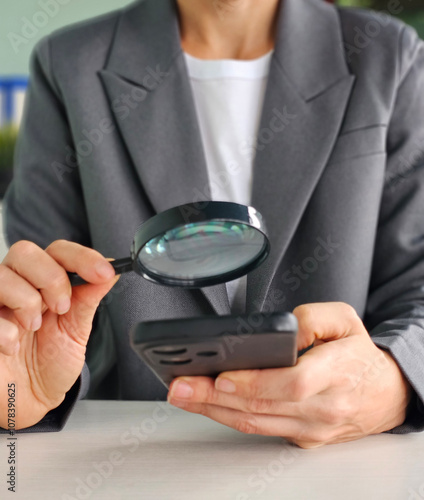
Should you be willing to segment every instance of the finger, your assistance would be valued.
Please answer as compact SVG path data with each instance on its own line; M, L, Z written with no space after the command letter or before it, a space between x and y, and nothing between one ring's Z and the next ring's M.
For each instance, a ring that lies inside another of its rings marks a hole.
M69 272L74 272L81 276L87 283L96 284L103 284L111 281L115 276L115 271L109 260L102 256L98 251L81 245L76 243L63 240L57 240L46 249L46 253L50 255L58 263Z
M15 355L19 349L19 330L17 326L3 318L0 317L0 353L9 356Z
M28 281L34 288L39 289L43 299L51 311L61 315L69 311L71 304L72 289L66 271L79 272L87 282L98 284L110 281L115 275L114 269L108 261L100 254L92 249L87 248L75 243L62 240L58 240L50 245L45 251L30 241L20 241L12 246L3 263Z
M307 304L296 307L293 312L298 321L298 350L304 349L313 344L315 340L330 341L340 339L348 336L367 333L365 328L354 308L347 304L340 302L331 302L327 303L321 303Z
M245 434L257 434L267 436L281 437L302 448L308 449L317 448L327 444L345 442L365 437L353 424L344 424L339 427L325 426L320 422L316 422L312 419L304 420L293 417L245 413L234 409L205 404L179 401L173 405L188 412L202 415Z
M241 415L252 415L256 417L274 417L286 421L296 421L298 425L298 430L296 434L283 433L280 426L278 431L273 427L266 429L259 429L258 433L285 437L303 448L313 448L329 443L347 441L354 439L363 434L352 417L358 409L351 406L346 398L338 398L331 395L321 395L315 396L301 403L281 403L280 407L267 406L270 401L263 400L253 404L251 412L245 411L245 407L237 408L244 400L235 396L221 395L217 394L210 398L214 403L201 402L197 401L196 386L190 398L185 390L185 398L178 399L174 397L176 386L182 382L189 381L191 386L196 379L203 384L208 384L211 391L213 381L204 377L187 377L180 379L176 379L171 386L168 401L172 405L193 413L200 413L224 424L242 430L235 425L217 416L223 416L225 409L238 412L241 422L246 420ZM213 408L218 408L217 412ZM276 404L279 402L270 402Z
M325 345L311 349L302 356L294 367L272 369L231 371L220 373L215 382L215 388L220 392L236 395L249 401L256 400L272 400L290 403L302 402L319 393L326 390L332 383L332 369L334 352L330 349L324 349Z
M18 275L25 279L31 285L41 293L42 298L49 309L58 314L63 314L67 312L70 307L71 287L65 269L60 265L46 252L32 242L24 241L20 241L12 246L3 263Z
M299 407L296 403L280 401L275 399L266 399L246 398L220 391L215 388L214 380L206 377L183 377L173 381L170 388L168 400L171 404L178 403L178 401L193 403L199 403L208 404L235 409L246 413L250 413L291 416L292 417L298 416L301 412Z
M86 346L92 327L92 322L96 311L100 302L116 283L120 278L120 276L114 276L114 278L105 284L99 285L91 284L80 286L73 290L72 301L72 307L68 313L59 317L59 324L67 333L70 338L80 344Z
M83 330L84 344L86 340L86 331L83 329L90 325L96 310L100 302L115 284L119 280L120 276L115 274L115 270L110 263L111 259L107 259L98 252L94 250L75 243L62 240L58 240L50 245L45 251L68 271L78 273L88 284L74 288L72 291L72 309L68 315L62 321L63 324L67 324L68 331L72 325L77 325L82 326Z
M0 264L0 304L12 310L17 320L24 329L30 331L36 331L41 327L42 319L42 308L43 302L40 294L30 283L3 264Z
M296 418L280 416L251 414L228 408L208 404L181 402L181 401L174 405L189 412L203 415L217 422L247 434L258 434L268 436L276 436L295 439L305 434L305 430L301 422Z

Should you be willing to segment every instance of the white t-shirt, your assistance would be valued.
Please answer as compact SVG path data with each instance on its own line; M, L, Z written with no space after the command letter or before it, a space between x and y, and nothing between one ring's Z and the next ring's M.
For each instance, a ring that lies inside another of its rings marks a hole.
M250 205L253 171L252 145L256 143L272 54L271 52L262 57L254 60L205 60L194 58L186 53L185 57L192 88L206 159L212 200L234 202L246 205ZM233 312L241 312L245 310L246 288L246 278L227 283L228 295Z

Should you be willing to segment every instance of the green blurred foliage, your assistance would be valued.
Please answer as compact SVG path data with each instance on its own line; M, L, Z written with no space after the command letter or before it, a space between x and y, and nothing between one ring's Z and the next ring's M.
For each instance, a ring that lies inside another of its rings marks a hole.
M360 7L371 8L378 10L395 10L401 8L406 11L417 10L424 9L424 0L338 0L337 2L339 5Z
M420 36L424 39L424 0L338 0L337 3L342 6L358 7L363 8L370 8L378 11L382 11L398 17L415 28Z
M12 126L5 126L0 128L0 172L7 170L11 170L13 166L13 160L14 150L17 138L17 128Z
M348 6L365 8L371 8L369 7L373 4L372 0L340 0L336 3L342 6Z

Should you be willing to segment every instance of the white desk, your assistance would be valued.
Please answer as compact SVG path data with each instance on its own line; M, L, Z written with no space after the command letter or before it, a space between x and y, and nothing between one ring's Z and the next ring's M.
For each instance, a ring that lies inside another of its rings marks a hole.
M424 434L400 436L381 435L346 444L334 445L315 450L303 450L287 445L282 439L244 435L199 416L189 414L163 403L83 401L79 403L65 429L61 433L18 434L17 455L18 470L16 495L7 491L5 477L6 463L6 442L3 435L0 441L0 499L46 500L53 499L148 499L245 500L249 499L344 500L403 500L424 498Z

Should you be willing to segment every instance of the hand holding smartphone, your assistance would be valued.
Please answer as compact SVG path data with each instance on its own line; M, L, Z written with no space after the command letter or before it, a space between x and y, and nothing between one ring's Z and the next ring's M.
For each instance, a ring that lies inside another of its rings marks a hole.
M276 368L294 366L297 360L297 319L292 313L253 313L248 315L208 316L194 318L143 322L136 325L131 331L131 344L133 349L163 383L167 388L174 378L181 376L204 376L215 377L221 372L233 370Z

